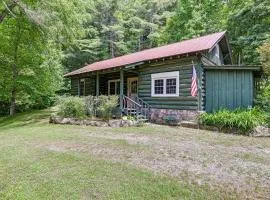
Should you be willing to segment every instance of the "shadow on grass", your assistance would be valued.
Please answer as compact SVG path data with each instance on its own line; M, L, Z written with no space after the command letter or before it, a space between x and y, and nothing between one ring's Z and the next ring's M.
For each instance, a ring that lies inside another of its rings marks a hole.
M45 120L49 120L50 113L51 113L49 109L45 109L47 110L37 110L29 112L21 113L14 115L16 116L10 117L11 116L5 117L0 117L0 128L13 128L18 127L35 124L39 123Z

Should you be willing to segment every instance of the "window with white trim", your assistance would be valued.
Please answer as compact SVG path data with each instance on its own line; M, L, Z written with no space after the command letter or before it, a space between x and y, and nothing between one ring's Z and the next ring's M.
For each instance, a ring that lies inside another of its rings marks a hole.
M161 73L151 74L151 96L158 97L162 97L179 96L179 71L172 71L174 72L169 72Z

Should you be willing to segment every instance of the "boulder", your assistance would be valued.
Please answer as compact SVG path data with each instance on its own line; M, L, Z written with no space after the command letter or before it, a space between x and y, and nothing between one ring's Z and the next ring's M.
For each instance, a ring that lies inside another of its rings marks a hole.
M268 127L264 126L259 126L255 127L250 133L250 136L257 137L270 137L270 132Z
M109 120L108 125L111 127L121 127L122 125L122 120Z
M135 126L136 124L136 122L132 120L122 120L121 126L126 127Z
M182 121L180 124L181 127L190 128L198 129L199 128L199 124L195 122L191 121Z
M108 123L104 121L95 121L95 126L100 127L107 127L108 125Z

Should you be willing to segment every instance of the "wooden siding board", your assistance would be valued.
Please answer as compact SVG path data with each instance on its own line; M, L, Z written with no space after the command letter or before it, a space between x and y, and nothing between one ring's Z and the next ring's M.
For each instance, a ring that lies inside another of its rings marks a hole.
M206 70L206 112L210 112L224 108L233 109L240 107L247 107L253 104L253 75L252 71L245 70L239 71L241 70Z
M72 79L71 80L71 95L76 96L78 95L78 88L79 90L78 85L78 79L76 78Z
M150 104L152 108L168 109L187 110L198 110L198 102L196 96L195 98L190 96L191 85L192 71L192 59L185 58L184 60L178 60L174 63L169 64L165 62L164 63L160 62L159 64L153 64L155 65L150 64L139 67L138 72L139 70L139 78L138 95L145 101ZM172 71L179 71L179 97L151 97L151 74L158 73L169 72ZM194 59L195 64L198 60Z

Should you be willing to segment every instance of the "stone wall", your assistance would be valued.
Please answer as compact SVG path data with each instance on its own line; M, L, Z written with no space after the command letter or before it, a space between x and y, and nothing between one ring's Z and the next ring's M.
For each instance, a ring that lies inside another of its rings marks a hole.
M151 108L150 111L150 121L154 123L163 124L178 125L183 121L192 121L196 122L198 117L200 113L199 111L184 110L180 110L164 109Z
M143 123L139 121L129 120L118 119L106 121L89 119L83 119L69 118L65 118L53 115L51 117L50 115L49 123L57 124L76 125L94 126L101 127L124 127L141 126L142 124Z

